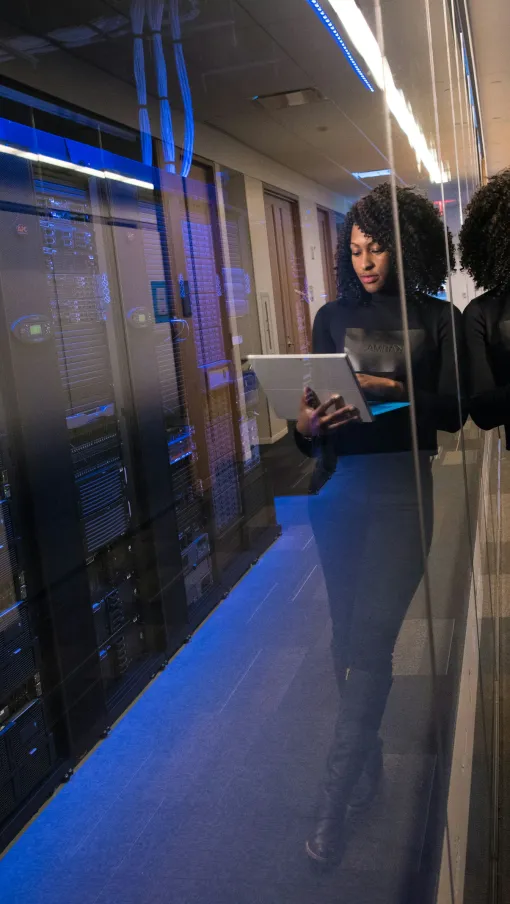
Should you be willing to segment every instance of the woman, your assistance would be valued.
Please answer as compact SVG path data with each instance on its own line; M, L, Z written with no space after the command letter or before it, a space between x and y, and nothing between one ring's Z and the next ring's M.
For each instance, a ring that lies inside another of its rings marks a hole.
M392 653L402 622L424 571L413 459L409 407L398 407L367 424L360 422L355 411L334 399L316 408L311 390L303 394L296 430L297 445L309 456L333 449L338 461L335 472L319 493L310 497L310 516L328 592L333 630L332 651L341 700L316 826L306 845L308 856L322 865L336 861L342 853L345 818L354 793L357 803L372 798L382 771L382 747L378 732L392 682ZM397 288L393 218L389 184L383 184L355 204L347 216L337 258L339 299L318 310L313 329L313 353L348 352L368 400L405 402L408 398L400 301ZM432 533L431 457L437 450L437 429L455 432L462 426L458 402L451 306L429 294L441 289L448 274L443 224L432 203L413 190L397 189L417 419L420 467L427 545ZM366 788L355 787L362 776ZM449 236L451 261L454 250Z
M469 358L470 412L475 423L484 430L505 425L506 445L510 449L510 236L509 224L510 204L510 169L506 169L492 178L476 192L467 209L467 216L460 234L461 259L462 265L474 279L477 288L485 289L486 293L474 299L467 307L464 314L466 339Z

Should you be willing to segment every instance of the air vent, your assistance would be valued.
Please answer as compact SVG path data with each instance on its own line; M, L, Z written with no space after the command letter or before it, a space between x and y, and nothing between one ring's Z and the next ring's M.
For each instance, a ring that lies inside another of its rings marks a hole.
M268 95L255 96L252 100L269 110L275 110L321 102L326 99L316 88L308 88L297 90Z

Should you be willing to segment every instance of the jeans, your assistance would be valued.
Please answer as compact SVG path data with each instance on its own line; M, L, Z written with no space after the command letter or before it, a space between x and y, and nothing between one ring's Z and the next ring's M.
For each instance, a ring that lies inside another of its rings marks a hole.
M349 456L339 460L334 474L316 496L309 496L309 514L328 593L333 632L332 649L335 668L339 684L343 682L347 667L391 680L393 649L404 618L424 572L423 552L420 534L415 474L412 453L405 453ZM429 453L420 453L420 476L422 491L427 555L430 547L433 527L433 502L431 464Z

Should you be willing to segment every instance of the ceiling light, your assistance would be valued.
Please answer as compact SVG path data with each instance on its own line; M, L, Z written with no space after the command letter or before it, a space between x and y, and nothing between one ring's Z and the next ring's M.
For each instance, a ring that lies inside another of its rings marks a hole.
M326 98L315 88L307 88L285 92L281 92L265 95L257 95L251 99L270 111L274 110L311 104L312 103L323 102Z
M396 87L393 75L388 62L382 55L377 40L355 0L328 0L346 31L351 42L366 64L379 88L385 92L388 107L408 140L415 153L418 165L423 165L428 172L432 182L437 183L449 181L451 175L439 160L436 150L428 145L423 132L414 115L410 105L402 91Z
M389 176L391 175L391 169L382 169L381 170L377 170L362 172L353 172L352 174L355 178L360 179L373 178Z
M52 157L23 150L0 143L0 152L35 162L42 163L64 169L72 170L79 173L93 177L107 179L143 188L154 190L154 184L152 183L125 176L105 170L98 170L94 168L83 166L67 161Z

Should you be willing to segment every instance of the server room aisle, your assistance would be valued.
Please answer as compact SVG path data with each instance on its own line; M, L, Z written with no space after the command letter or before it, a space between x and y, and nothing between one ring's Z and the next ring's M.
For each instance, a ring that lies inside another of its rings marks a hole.
M325 590L308 521L306 496L290 496L277 500L284 535L254 567L96 749L8 851L0 864L2 904L280 904L319 904L341 900L354 904L395 904L405 898L408 879L417 876L427 856L427 835L435 761L431 738L430 681L423 598L420 590L411 606L397 646L394 683L383 724L386 775L382 792L370 811L352 823L349 844L341 868L320 876L311 871L303 847L312 821L337 704L335 683L329 651L330 629ZM443 449L435 465L437 505L435 543L442 570L435 622L440 678L447 675L455 615L455 563L462 512L454 502L460 465L457 454Z

